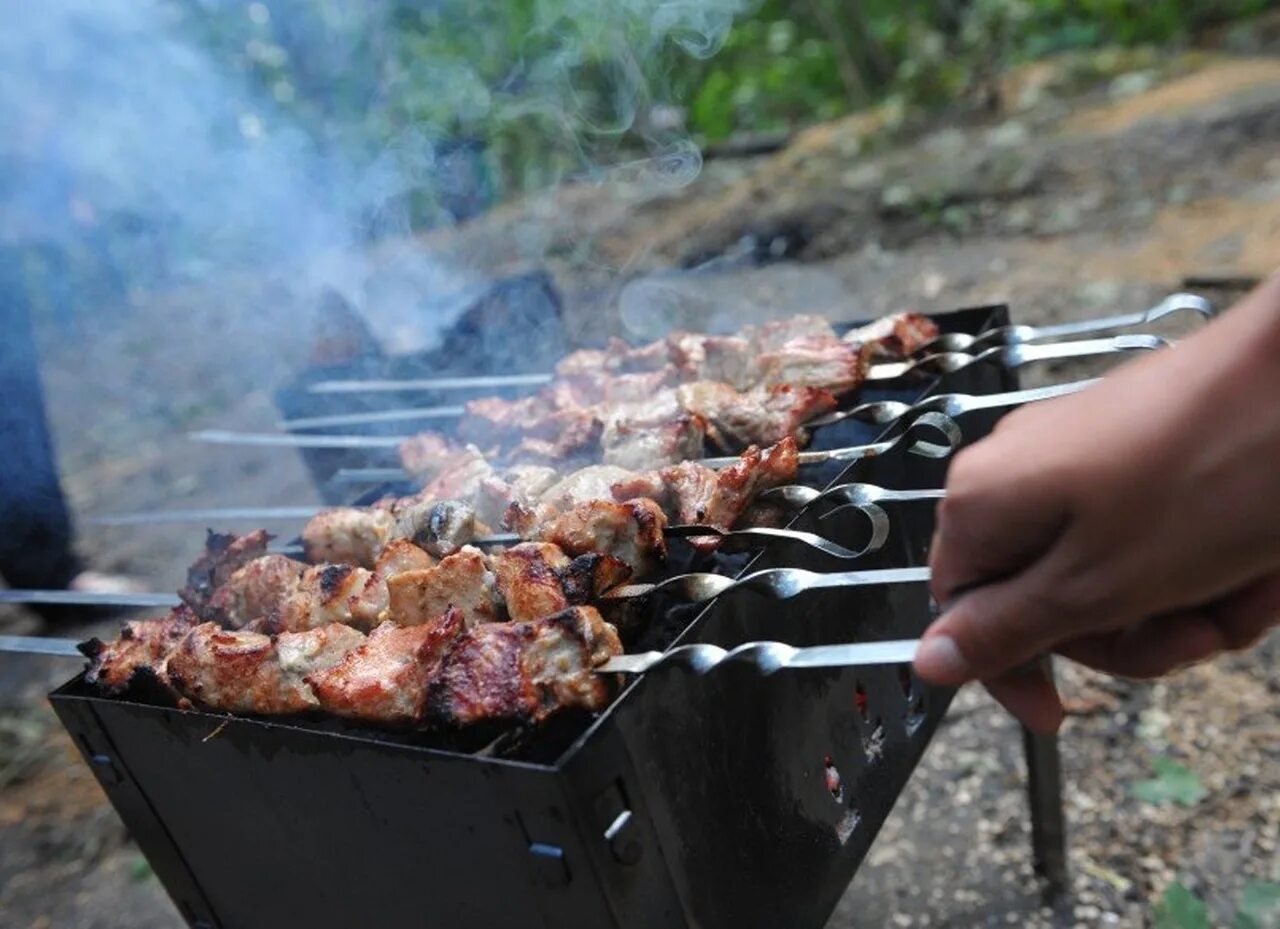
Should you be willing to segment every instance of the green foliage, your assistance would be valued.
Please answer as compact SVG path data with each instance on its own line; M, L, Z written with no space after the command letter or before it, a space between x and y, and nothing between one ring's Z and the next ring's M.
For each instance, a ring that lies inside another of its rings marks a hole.
M1159 804L1174 802L1187 807L1194 807L1208 792L1195 772L1183 765L1165 757L1159 757L1154 760L1153 765L1156 775L1153 779L1137 782L1132 785L1131 791L1135 797L1148 803Z
M1233 923L1233 929L1277 929L1280 925L1280 884L1261 881L1252 881L1245 886L1237 915Z
M1207 906L1192 891L1176 881L1168 887L1160 900L1154 907L1153 918L1155 929L1212 929Z
M414 226L446 222L468 209L440 178L460 171L466 176L452 184L485 203L642 154L659 154L687 131L702 140L717 140L737 132L788 129L885 100L903 108L944 106L982 93L1005 65L1069 49L1179 42L1205 24L1257 13L1268 0L774 0L628 0L624 3L578 0L380 0L348 5L329 0L268 0L247 5L165 0L191 34L260 92L263 125L300 126L317 147L373 164L384 163L411 181L407 190L387 190L386 197L409 205ZM687 125L664 124L654 114L669 104L683 107Z

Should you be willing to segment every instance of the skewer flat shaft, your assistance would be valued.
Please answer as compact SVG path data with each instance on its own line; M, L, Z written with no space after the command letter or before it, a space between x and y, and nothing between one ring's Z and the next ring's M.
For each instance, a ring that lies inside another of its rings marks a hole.
M161 607L177 607L181 601L176 595L161 593L139 593L113 594L60 590L24 589L0 589L0 604L39 605L64 605L81 606L154 608Z
M0 653L13 653L84 659L84 654L78 649L78 643L69 639L11 635L0 635Z

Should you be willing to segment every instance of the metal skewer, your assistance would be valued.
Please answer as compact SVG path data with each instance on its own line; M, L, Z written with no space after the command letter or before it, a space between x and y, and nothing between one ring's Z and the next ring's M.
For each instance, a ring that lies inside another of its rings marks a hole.
M779 600L789 599L812 590L927 581L931 577L928 567L913 567L849 572L821 573L793 568L780 568L761 570L736 579L713 573L691 573L674 577L652 584L623 585L610 591L601 598L605 601L636 599L660 592L669 593L689 603L701 603L738 590L744 590Z
M888 425L902 418L927 412L937 412L953 417L979 410L1004 408L1076 393L1099 382L1097 378L1058 385L983 395L959 394L943 394L929 397L915 404L908 404L901 401L883 400L861 404L851 409L824 414L805 423L805 429L834 424L849 418L878 425Z
M894 640L881 642L844 644L797 648L778 642L750 642L729 650L706 644L681 646L666 652L648 652L614 657L594 669L600 673L618 673L639 674L662 667L681 667L702 675L725 664L750 664L766 675L784 668L815 668L907 663L913 662L920 640ZM86 658L77 642L69 639L0 635L0 653L28 654L81 659Z
M986 345L1010 345L1055 338L1085 335L1113 329L1120 329L1146 324L1179 312L1191 312L1208 319L1214 317L1214 309L1211 303L1202 297L1188 293L1176 293L1145 311L1087 320L1040 326L1020 325L1009 325L998 327L973 335L965 333L948 333L939 336L924 345L920 351L933 353L952 351L969 352L976 347Z
M160 593L139 593L117 594L61 590L25 589L0 589L0 604L51 605L69 605L111 607L135 607L140 608L177 607L181 601L176 595Z
M890 489L867 483L849 483L822 490L802 485L787 485L769 489L756 498L763 503L778 503L797 509L807 506L818 500L838 501L845 506L872 506L881 502L891 502L942 499L946 494L945 488L900 490Z
M893 368L892 380L918 373L942 374L955 373L973 365L993 363L1014 370L1034 362L1159 349L1170 344L1167 340L1149 333L1045 344L1019 344L989 348L975 355L954 352L928 356L920 360L879 366L883 373ZM393 448L414 436L310 435L241 432L226 430L205 430L189 434L193 440L212 443L307 448ZM869 421L880 423L897 418L893 413L899 407L869 405L858 418L870 417ZM831 423L855 414L851 410L847 415L829 414L838 418L826 420ZM983 398L996 405L1012 405L1018 401L999 401ZM821 417L806 425L822 425L824 421ZM967 409L991 408L976 405L974 400ZM1080 388L1062 385L1065 392Z
M1155 306L1143 311L1088 320L1041 326L1015 325L996 327L977 334L951 333L941 335L927 343L915 354L967 352L976 347L1019 344L1059 337L1084 335L1146 324L1177 312L1193 312L1206 318L1213 318L1213 306L1202 297L1187 293L1178 293L1170 296ZM458 390L522 386L539 386L553 381L554 373L524 375L456 377L397 380L329 380L310 385L309 390L314 393L337 393Z
M750 642L728 650L713 645L703 644L680 646L665 652L648 652L614 657L595 669L602 673L622 673L639 674L662 667L679 667L702 675L726 664L752 665L764 676L785 668L823 668L912 663L921 640L911 639L863 643L855 643L798 648L778 642Z

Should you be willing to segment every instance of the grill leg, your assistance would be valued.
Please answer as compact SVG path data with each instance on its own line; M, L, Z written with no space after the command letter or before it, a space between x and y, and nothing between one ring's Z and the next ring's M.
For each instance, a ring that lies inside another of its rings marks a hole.
M1046 897L1051 900L1063 894L1068 888L1068 879L1065 836L1065 817L1062 798L1062 787L1058 735L1039 735L1023 728L1023 736L1028 774L1028 788L1032 825L1032 841L1035 871L1045 882Z

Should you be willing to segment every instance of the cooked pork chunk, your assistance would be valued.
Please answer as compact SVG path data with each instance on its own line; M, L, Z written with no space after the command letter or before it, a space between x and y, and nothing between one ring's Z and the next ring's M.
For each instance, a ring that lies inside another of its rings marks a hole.
M337 507L323 510L309 520L301 534L305 555L312 563L327 562L372 567L383 547L395 532L396 519L388 509L364 507Z
M307 569L307 565L282 555L268 554L250 561L234 573L210 596L201 618L229 627L238 628L272 615L288 595L296 589Z
M901 313L884 317L869 324L849 331L842 337L847 341L868 346L870 355L875 358L900 359L908 357L920 351L925 344L940 334L939 328L929 317L916 313Z
M188 570L186 586L179 592L180 599L202 617L209 598L231 575L248 562L265 554L271 536L264 530L259 529L241 536L208 532L204 551Z
M519 544L492 557L494 573L509 616L514 621L529 620L556 613L572 605L586 604L624 581L631 573L629 568L618 559L608 555L587 554L571 559L555 544L530 542Z
M82 647L92 660L84 680L110 694L117 694L140 684L144 680L170 690L165 660L170 652L200 620L187 606L179 606L162 618L125 622L118 638L106 644L95 638Z
M335 622L366 630L371 629L383 620L389 604L386 582L375 573L365 569L348 565L321 564L308 567L298 580L297 586L282 597L276 611L261 628L267 631L296 632L320 628Z
M420 433L408 439L399 446L399 454L405 469L425 482L433 479L446 467L453 463L458 450L445 436L429 431Z
M637 499L620 502L599 499L580 504L532 527L528 536L556 544L567 553L574 556L592 553L612 555L630 568L638 577L647 574L665 560L667 550L663 531L666 525L666 519L660 506L652 500Z
M471 546L467 546L428 569L401 573L386 582L389 609L386 617L400 625L420 625L434 620L451 607L458 609L468 626L501 619L494 595L496 580L483 553Z
M676 388L682 409L701 418L707 423L707 435L722 450L731 451L751 445L771 445L793 435L802 443L808 441L803 425L811 419L836 407L837 399L828 391L820 388L783 385L740 392L721 382L696 382ZM680 460L697 459L698 455L689 455ZM645 468L645 464L635 464L636 469Z
M405 539L395 539L388 543L382 550L374 567L375 573L384 580L409 571L429 569L438 563L437 559L416 544Z
M465 623L458 610L450 610L424 624L405 627L386 623L375 628L364 642L327 668L314 670L306 679L320 705L333 714L362 721L398 725L422 721L429 683L438 672L442 655L463 631Z
M835 333L830 324L825 318L814 315L798 315L788 318L769 322L756 326L748 326L742 331L742 335L751 342L758 353L777 351L787 344L796 340L809 339L825 340L835 338Z
M856 390L864 381L869 367L869 357L861 346L832 337L795 339L760 355L758 361L760 383L766 386L785 385L822 388L836 395Z
M427 714L436 723L463 726L487 720L540 722L558 710L573 707L596 711L604 706L609 696L608 683L592 669L623 651L615 629L592 607L575 607L551 616L526 622L491 624L473 628L452 643L428 691Z
M716 471L694 462L688 462L665 469L660 474L667 488L675 520L681 524L707 524L723 529L730 529L738 517L759 493L766 489L794 480L798 467L798 454L795 440L789 438L765 450L751 448L732 466ZM700 546L713 546L713 539L693 540Z
M275 637L244 630L226 630L211 622L193 628L170 653L167 662L169 677L177 691L197 706L220 711L269 715L293 714L317 708L319 704L305 679L307 675L332 666L365 640L361 633L343 625L331 625L299 633L285 633Z

